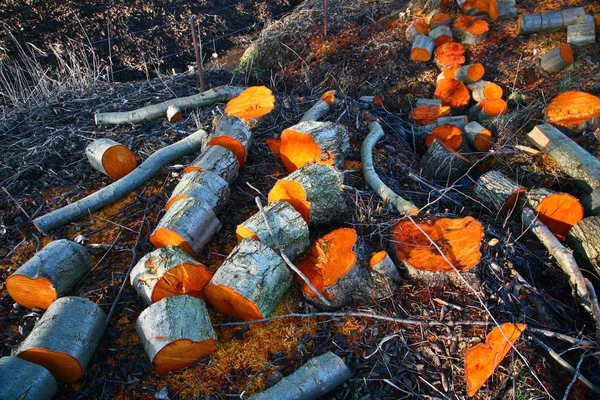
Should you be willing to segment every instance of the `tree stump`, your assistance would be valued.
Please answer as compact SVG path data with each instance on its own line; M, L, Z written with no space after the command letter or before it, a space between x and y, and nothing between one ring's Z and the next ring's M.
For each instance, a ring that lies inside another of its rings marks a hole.
M410 55L411 60L414 61L426 62L430 60L432 56L435 47L435 43L433 39L429 36L422 34L418 34L415 38L412 44Z
M485 20L470 16L463 16L454 20L453 29L454 37L463 44L468 45L474 45L479 43L485 39L489 30L488 24Z
M429 32L428 36L434 40L434 46L436 47L441 45L445 43L453 42L453 37L452 30L447 25L441 25L433 29Z
M186 368L202 357L212 353L217 350L217 336L212 326L206 305L202 300L185 295L164 298L145 309L139 316L136 323L136 329L145 350L157 374L165 374L169 372Z
M437 82L435 92L436 97L442 100L442 104L454 108L460 108L464 107L469 103L471 96L467 87L463 82L455 79L444 79Z
M453 79L459 80L466 84L471 84L476 82L480 80L483 76L485 72L485 69L483 65L479 63L465 65L455 70L453 75Z
M523 35L546 32L554 32L567 29L569 25L581 24L587 22L587 15L583 6L560 11L547 12L532 14L521 14L518 19L518 34Z
M478 152L485 152L489 150L493 142L492 133L477 122L473 121L465 125L464 131L464 135L467 139L472 149Z
M137 162L133 153L126 147L113 140L105 138L95 140L87 146L85 152L89 162L94 169L114 179L119 179L127 175L137 167Z
M566 193L558 193L542 188L536 188L528 191L526 195L529 206L538 214L538 218L556 237L562 241L566 239L568 233L572 227L582 219L584 215L584 211L582 206L578 199L571 195Z
M268 198L269 203L278 200L287 201L299 212L307 223L316 225L327 224L339 217L345 210L345 204L342 187L343 183L343 174L333 167L315 164L308 164L277 182L269 193Z
M0 399L5 400L50 400L55 394L58 388L56 381L50 372L41 366L15 357L2 357L0 360Z
M459 153L440 142L436 140L432 144L422 158L419 164L421 170L421 174L436 181L445 182L453 182L461 177L468 171L470 164L469 160Z
M484 206L488 208L492 214L512 215L513 212L521 208L519 201L520 197L526 193L526 189L522 186L517 184L513 181L498 171L494 170L481 175L476 184L474 192L476 197L480 199Z
M574 57L572 49L570 45L566 43L561 43L552 50L542 56L541 59L540 65L543 70L549 73L556 73L561 71L573 63Z
M410 43L414 42L418 35L428 35L430 29L426 21L422 18L417 18L411 22L407 29L405 33L406 38Z
M99 306L89 300L74 296L60 298L50 305L27 338L23 341L14 354L22 359L38 364L49 370L58 382L72 383L81 379L88 363L102 338L105 328L106 316Z
M577 91L569 91L560 94L552 100L546 108L546 115L548 122L561 127L566 128L578 133L581 133L586 130L592 130L600 128L600 98L585 92Z
M600 217L596 216L592 216L583 219L573 226L569 232L567 238L567 243L572 250L579 266L590 271L595 271L595 274L600 274L600 242L598 239L600 236Z
M175 123L183 119L183 115L181 110L178 106L174 105L169 105L167 109L166 115L168 122L173 123Z
M130 273L130 282L140 297L149 305L164 298L186 294L193 297L203 298L203 288L209 282L213 275L206 267L178 247L168 246L154 251L141 258Z
M288 202L282 201L274 201L264 208L270 226L277 241L288 258L293 259L303 250L310 245L308 226L301 214L292 207ZM252 238L275 250L276 246L265 222L263 213L258 212L241 224L236 227L236 234L238 241L248 238Z
M464 54L465 50L462 44L458 42L453 42L449 43L446 43L440 46L435 49L435 58L434 60L437 66L442 70L447 68L454 64L459 64L461 65L465 63L466 59Z
M224 315L234 316L246 321L267 318L276 310L283 296L291 286L292 274L281 257L263 243L250 238L241 241L230 254L205 288L205 296L212 306Z
M238 159L240 167L244 166L247 155L247 150L251 144L252 134L244 121L237 117L233 116L218 116L213 121L213 134L208 137L203 150L208 146L221 146L231 151Z
M240 164L237 157L229 150L220 146L208 146L184 171L184 173L199 170L212 171L231 184L236 180L239 172Z
M229 202L230 196L230 191L228 182L215 173L209 170L188 170L184 172L181 180L174 190L165 207L167 212L176 201L187 198L194 198L202 202L217 213Z
M518 11L516 7L516 0L491 0L489 6L488 13L492 21L503 20L512 20L516 19L518 15Z
M6 279L6 287L9 294L18 304L28 308L46 309L58 298L70 293L83 278L91 271L93 264L91 258L84 247L70 240L60 239L50 243L35 255Z
M472 98L478 103L486 100L501 99L503 95L503 89L498 85L492 82L482 80L468 85L468 87L471 91Z
M582 47L592 45L596 42L596 30L595 19L591 16L587 16L585 23L574 24L567 27L567 41L570 45L578 47Z
M221 224L212 210L201 201L190 197L175 202L164 215L151 235L150 238L151 243L157 248L161 248L169 246L177 246L194 257L201 253L204 247L218 230Z

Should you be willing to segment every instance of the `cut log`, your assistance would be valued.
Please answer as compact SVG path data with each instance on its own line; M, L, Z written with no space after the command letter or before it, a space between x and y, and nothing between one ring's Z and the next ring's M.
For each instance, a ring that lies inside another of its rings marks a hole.
M459 64L461 65L465 63L466 59L464 54L465 50L462 44L458 42L453 42L449 43L446 43L440 46L435 49L435 60L436 64L439 68L443 70L449 67L454 64Z
M405 34L406 38L410 43L414 42L418 35L428 35L430 29L425 19L421 18L417 18L411 22L407 29Z
M284 378L276 384L263 392L253 396L248 400L314 400L322 397L349 379L352 375L350 371L341 358L331 352L328 352L320 356L312 358L300 368L290 375Z
M50 372L41 366L15 357L1 357L0 362L0 399L5 400L50 400L55 394L58 388L56 381Z
M294 172L284 179L278 181L269 193L268 198L269 203L278 200L287 201L301 214L307 223L317 225L326 224L340 217L345 209L345 203L342 190L343 180L343 174L333 167L315 164L308 164Z
M492 133L477 122L474 121L467 124L464 129L464 135L467 139L472 149L478 152L485 152L489 150L493 142Z
M414 61L426 62L430 60L432 56L435 47L435 43L433 39L429 36L422 34L418 34L412 44L410 55L411 60Z
M168 106L166 114L168 122L173 123L175 123L183 119L183 114L179 107L175 105L172 105Z
M600 15L595 15L594 18L597 31L599 28L600 30Z
M274 108L275 98L272 94L271 90L264 86L254 86L246 89L236 97L229 101L225 109L225 115L232 117L236 117L242 120L246 121L258 118L271 112Z
M543 70L550 73L556 73L561 71L573 63L574 57L572 49L570 45L566 43L561 43L556 47L552 50L542 56L541 59L540 65Z
M375 96L362 96L358 99L359 101L360 102L365 103L371 106L375 107L379 107L383 106L383 102L384 98L381 96L377 95Z
M519 199L526 193L526 189L522 186L516 183L498 171L494 170L481 175L476 184L474 192L476 197L494 214L512 215L514 211L518 211L522 205L520 204Z
M369 262L369 266L373 274L374 279L377 281L378 285L381 285L380 281L380 277L385 277L385 282L400 283L403 279L399 270L386 250L374 253L371 257Z
M58 382L72 383L81 379L87 365L98 345L104 333L106 319L106 315L99 306L89 300L74 296L61 298L53 302L34 327L32 331L16 350L15 355L24 360L38 364L49 370Z
M478 103L487 100L501 99L503 95L503 89L498 85L492 82L482 80L468 85L468 87L471 91L472 98Z
M284 295L291 286L292 280L292 274L281 257L273 250L262 243L251 238L247 238L241 241L230 254L205 288L205 296L212 306L224 315L234 316L246 321L267 318L276 310Z
M209 282L213 275L206 267L178 247L168 246L154 251L141 258L130 273L130 283L148 306L166 297L177 296L185 294L199 298L204 298L202 291L205 285Z
M446 68L437 76L436 81L437 82L443 79L455 79L455 73L458 69L462 67L461 64L453 64Z
M582 200L582 204L584 208L587 215L600 216L600 188L595 189L587 196Z
M573 46L578 47L582 47L592 45L596 42L596 27L594 17L590 16L587 16L586 22L568 26L567 29L567 42Z
M168 107L172 105L178 107L184 111L233 99L242 93L245 88L228 86L221 86L192 96L173 99L154 105L147 106L136 110L123 112L95 113L95 125L114 125L132 123L137 124L163 118L166 114Z
M441 106L441 100L437 99L433 101L439 102L439 105L421 105L420 107L417 101L417 107L409 112L409 117L413 119L416 124L423 125L435 123L440 117L447 116L451 113L451 106Z
M591 94L579 91L569 91L560 94L550 102L546 109L546 115L548 122L557 125L561 127L568 128L576 132L582 132L585 130L593 130L600 127L600 98Z
M480 120L488 118L494 118L500 115L505 115L508 111L508 104L502 99L495 99L491 100L487 99L479 103L478 103L477 107L481 110L478 115Z
M444 124L438 126L431 131L433 135L427 135L425 138L425 143L426 147L430 147L434 140L438 140L448 147L455 151L459 151L470 152L466 139L463 138L463 133L461 129L454 125L448 124Z
M431 30L428 35L434 40L435 48L445 43L453 42L453 36L452 31L449 27L445 25L441 25L436 28Z
M231 185L237 178L239 171L240 164L236 156L229 150L220 146L208 146L184 171L184 173L201 170L208 171L212 171L225 180Z
M331 107L335 102L335 98L336 90L327 90L321 97L303 116L300 121L316 121L321 119L329 111Z
M435 95L438 98L442 100L442 104L454 108L460 108L466 106L469 102L471 98L468 87L463 82L453 79L444 79L437 82L436 86Z
M588 193L600 187L600 161L585 150L569 138L556 128L549 124L537 125L527 136L528 140L537 148L542 151L557 164L560 169L566 174L575 180L575 183Z
M416 107L427 106L441 106L441 100L439 99L431 99L419 98L416 103Z
M200 254L203 249L220 227L221 225L214 212L206 205L201 201L191 197L188 197L175 202L164 215L151 235L150 238L151 243L157 248L163 248L169 246L177 246L189 254L194 257Z
M565 10L530 14L521 14L518 19L518 34L523 35L546 32L554 32L562 30L566 30L569 25L581 24L587 22L587 15L583 7L578 7Z
M567 237L567 242L569 246L573 251L577 262L580 266L600 276L600 242L598 239L600 236L600 217L596 216L592 216L583 219L573 226Z
M119 179L127 175L135 169L137 165L136 159L133 153L126 147L113 140L105 138L95 140L87 146L85 152L89 162L94 169L106 175L115 179Z
M217 336L212 326L206 305L202 300L186 295L165 298L153 304L140 313L136 323L136 329L148 357L152 363L154 370L157 374L165 374L172 371L183 369L191 365L201 357L211 354L217 349Z
M518 11L516 7L516 0L491 0L489 6L488 13L492 21L503 20L512 20L516 19L518 15Z
M538 218L559 240L564 241L570 229L583 218L584 214L583 208L578 199L571 195L566 193L558 193L542 188L532 189L527 192L527 197L528 205L538 214Z
M157 174L162 168L177 159L198 150L201 146L202 140L207 132L200 130L184 139L157 151L153 154L134 171L118 181L84 198L35 219L34 223L37 229L45 233L50 230L66 224L119 200L140 186L146 181Z
M464 13L469 15L484 14L488 14L489 8L490 0L457 0L457 3Z
M171 196L164 208L168 211L175 202L182 199L191 197L199 200L213 210L216 215L229 201L230 193L228 182L215 173L209 170L188 170L184 170L182 178L178 185L174 189Z
M6 287L9 294L17 303L24 307L31 308L47 309L56 299L73 291L78 283L90 272L93 266L92 260L84 247L70 240L60 239L50 243L35 255L6 279Z
M460 286L464 285L457 275L457 269L469 283L477 283L475 275L468 272L479 264L481 257L480 247L484 236L484 230L482 224L470 216L460 219L439 218L418 223L408 220L400 221L391 231L394 250L392 254L399 259L406 268L410 277L436 285L450 281ZM443 255L432 245L429 237L441 250Z
M474 45L479 43L484 40L488 33L489 29L487 21L471 16L463 16L454 20L453 27L453 33L455 38L460 42L466 45Z
M479 63L476 63L463 66L457 69L453 74L453 79L459 80L466 84L471 84L481 80L485 72L485 69L483 65Z
M438 126L446 124L454 125L463 130L464 130L468 122L468 118L463 115L461 116L456 116L442 117L438 118L436 122L422 127L430 132Z
M428 20L430 31L435 29L441 26L446 26L450 27L453 20L451 16L445 13L437 11L433 11L430 15Z
M469 160L462 155L436 140L432 144L422 158L419 164L422 175L430 178L436 181L445 182L453 182L460 178L468 171L470 164Z
M263 208L266 214L271 228L277 241L282 248L286 256L291 259L295 258L300 252L310 245L308 226L300 213L287 202L283 201L275 201ZM261 242L272 249L276 249L276 246L265 222L263 214L259 212L254 215L241 224L236 227L236 234L238 241L248 238L252 238Z
M247 156L247 150L251 144L252 134L243 120L234 116L218 116L213 121L214 132L206 140L205 150L207 146L213 146L217 145L225 148L231 151L237 158L241 167L243 167Z

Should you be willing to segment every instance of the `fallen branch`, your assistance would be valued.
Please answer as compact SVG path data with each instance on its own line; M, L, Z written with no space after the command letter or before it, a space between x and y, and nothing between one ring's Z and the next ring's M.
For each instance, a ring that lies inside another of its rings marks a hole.
M100 113L95 113L95 121L96 125L114 125L130 123L141 123L150 121L165 117L170 106L177 107L182 111L214 104L218 102L231 100L241 94L244 88L232 86L221 86L195 95L173 99L161 103L140 108L133 111Z
M335 90L329 90L323 94L319 100L306 112L300 120L300 122L305 121L317 121L321 119L324 115L328 113L331 107L335 101Z
M388 186L384 184L378 176L374 168L372 154L373 147L384 135L383 130L378 122L370 122L369 127L370 133L364 141L361 147L361 158L363 174L369 187L377 193L382 199L386 203L392 204L402 215L412 215L418 213L418 208L411 202L394 193Z
M139 167L123 178L82 199L35 219L34 223L37 229L44 233L73 221L81 217L117 201L136 189L149 179L156 175L163 167L177 159L200 149L203 139L206 135L206 131L200 130L178 142L157 151L148 157Z

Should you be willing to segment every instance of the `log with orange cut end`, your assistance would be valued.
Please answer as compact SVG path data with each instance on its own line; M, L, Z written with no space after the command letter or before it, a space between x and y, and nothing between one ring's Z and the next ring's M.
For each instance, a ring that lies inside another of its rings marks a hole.
M470 152L466 139L464 138L462 130L457 126L449 124L444 124L438 126L431 131L432 135L427 135L425 138L425 143L426 147L430 147L434 140L438 140L453 150L456 151Z
M468 123L465 127L464 131L464 135L469 143L472 149L478 152L484 152L489 150L493 142L492 132L490 131L475 121L473 121Z
M421 18L418 18L411 22L407 29L405 34L408 41L411 43L415 40L417 36L421 34L424 35L428 35L430 29L425 19Z
M444 79L437 82L436 86L435 95L438 98L442 100L442 104L454 108L460 108L465 106L469 103L471 96L467 87L463 82L455 79Z
M568 43L561 43L552 50L545 54L541 58L540 65L543 70L550 73L556 73L561 71L567 67L574 62L574 56L573 51L571 47Z
M213 124L214 132L206 139L203 151L206 151L208 146L220 146L229 150L235 155L239 162L240 167L244 166L247 155L247 150L251 143L252 138L252 134L243 120L234 116L219 116L214 119Z
M535 211L538 215L538 219L559 239L564 241L571 228L584 218L584 210L579 200L570 194L564 193L558 193L542 188L538 188L527 191L527 197L528 203Z
M206 306L202 300L186 295L166 297L145 309L139 316L136 323L136 329L146 353L152 364L155 373L162 374L185 368L196 362L199 358L212 353L217 350L217 337L212 325Z
M450 26L452 22L452 18L449 14L442 12L435 11L430 15L429 20L429 24L430 30L436 29L437 27L442 26Z
M578 132L585 130L592 130L600 127L600 98L591 94L580 91L569 91L560 94L552 100L550 104L546 107L546 115L548 122L563 127L571 129Z
M441 69L445 69L454 64L459 64L461 65L465 63L466 59L464 54L465 50L462 44L458 42L452 42L441 45L435 49L435 61L437 66Z
M426 35L419 34L413 41L410 53L410 57L412 61L425 62L429 61L432 57L435 47L435 43L434 39Z
M503 94L503 90L500 86L495 83L483 80L480 80L476 82L468 85L468 87L471 91L472 97L476 102L481 102L485 100L489 100L498 99L502 98Z
M440 104L436 105L418 105L413 109L409 113L409 117L413 119L415 123L421 125L425 125L434 123L441 117L450 115L451 111L451 106L442 106L440 101Z
M501 99L492 99L488 100L484 100L476 105L479 110L478 117L480 120L488 118L494 118L500 115L505 115L508 111L508 105L505 100Z
M466 45L474 45L479 43L484 40L488 33L489 29L487 21L471 16L463 16L454 20L453 29L454 37L460 42Z
M275 98L272 94L271 90L263 86L259 86L255 87L251 87L245 90L238 96L228 102L224 113L229 116L233 116L247 121L253 119L263 116L271 112L274 108Z
M443 69L443 71L437 76L436 81L436 82L441 80L444 79L455 79L455 73L458 69L462 68L462 64L451 64L451 65Z
M189 167L185 169L181 180L174 190L165 207L167 212L176 201L191 197L201 201L217 213L228 203L230 196L230 191L228 182L215 173L209 170L203 170L199 168Z
M494 170L481 175L476 184L474 192L476 196L491 213L495 215L511 215L520 209L522 205L519 200L526 193L526 189L509 178L500 172Z
M454 40L451 28L445 25L440 26L431 30L428 36L434 40L434 45L437 47L443 44L451 42Z
M335 98L336 90L328 90L322 94L319 100L308 110L306 112L300 120L301 121L317 121L321 119L331 108L331 107L335 102Z
M208 146L189 166L184 169L183 173L185 174L196 171L210 171L216 174L230 184L234 182L239 174L240 162L233 152L221 146Z
M210 280L213 274L202 264L198 262L187 253L175 246L169 246L156 250L146 255L135 265L130 274L130 283L147 305L154 303L166 297L176 296L186 294L193 297L204 298L202 291L204 287Z
M460 8L467 14L472 15L482 13L487 14L489 9L490 0L458 0L457 2Z
M459 68L454 71L452 78L459 80L467 84L471 84L476 82L480 80L483 76L485 72L485 69L483 65L479 63L474 64L466 65Z
M113 140L105 138L95 140L87 146L85 151L88 159L93 168L106 175L115 179L119 179L127 175L135 169L137 165L136 159L133 153L126 147Z
M491 21L503 20L516 19L518 15L518 11L516 7L516 0L491 0L489 6L489 11L488 11Z

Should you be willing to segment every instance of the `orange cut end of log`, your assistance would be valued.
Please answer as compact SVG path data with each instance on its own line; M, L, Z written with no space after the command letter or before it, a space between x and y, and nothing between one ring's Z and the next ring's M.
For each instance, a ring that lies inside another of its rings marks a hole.
M442 104L454 108L459 108L467 105L471 98L470 92L466 85L462 82L454 79L442 79L436 83L436 89L434 95L438 98L442 100Z
M443 76L447 79L454 79L456 70L460 69L462 65L458 64L453 64L443 70Z
M321 148L310 134L303 133L292 129L287 129L282 132L281 139L281 145L279 151L281 159L286 169L290 173L310 163L315 163L321 160L322 152Z
M486 99L492 100L497 99L501 99L503 95L503 88L495 83L490 83L485 86L483 90L483 94Z
M502 99L487 99L480 102L479 106L482 111L489 117L493 117L506 114L508 111L508 104Z
M180 339L168 344L157 353L152 361L154 367L154 371L158 374L165 374L172 371L184 369L196 362L199 358L212 353L217 350L217 343L215 339L208 339L200 342L196 342L188 339Z
M572 128L589 120L595 118L600 117L600 98L585 92L577 91L570 91L559 94L547 107L546 114L549 122L563 127Z
M176 246L180 248L193 257L197 257L195 253L185 239L180 235L178 233L166 228L161 228L154 231L150 237L151 242L155 248L163 248L169 246Z
M187 173L198 171L202 170L202 168L197 166L189 166L185 168L183 172L184 174Z
M598 30L600 27L600 15L595 15L594 17L596 29Z
M462 44L458 42L453 42L449 43L446 43L436 48L435 51L436 59L439 64L447 67L453 64L459 64L461 65L465 63L466 59L464 54L465 50Z
M381 96L377 95L373 97L372 104L373 106L377 106L379 107L383 106L383 102L384 100L383 96Z
M480 12L488 12L490 8L490 0L466 0L462 6L462 10L466 11L471 9L475 9L479 11Z
M185 263L172 268L163 275L156 284L152 293L151 299L153 303L158 301L164 298L186 294L193 297L204 299L203 289L214 275L202 264Z
M560 53L561 57L565 62L570 64L574 62L574 56L572 48L568 43L561 43L560 46Z
M481 223L471 217L460 219L439 218L419 223L419 227L438 245L448 260L461 272L467 271L478 264L481 258L480 245L485 233ZM456 272L443 258L425 235L410 221L400 221L392 230L394 245L396 253L401 260L415 269L434 272L442 271L451 272Z
M178 195L173 197L167 202L167 203L165 206L165 210L168 211L169 209L176 201L184 199L190 197L186 195Z
M245 321L263 319L264 317L255 304L234 290L224 285L215 285L209 283L204 290L207 301L218 311L224 315L237 317Z
M483 65L479 63L478 63L471 65L468 69L467 73L467 77L472 81L479 81L483 76L485 72L485 69Z
M388 255L387 251L383 250L375 253L371 256L371 258L369 262L369 266L372 267L376 265L386 258Z
M258 86L256 87L251 87L243 91L240 95L228 102L224 112L229 116L234 116L244 120L248 120L260 117L269 113L274 109L275 98L272 94L271 90L264 86Z
M322 100L329 105L333 104L335 100L335 98L336 90L328 90L321 95L321 100Z
M255 240L260 241L260 240L256 234L244 226L239 224L236 228L236 237L238 241L238 242L246 238L251 238Z
M211 139L207 144L207 146L212 145L217 145L225 148L233 153L239 161L240 167L244 167L246 156L246 150L243 144L236 139L228 136L218 136Z
M268 195L268 202L270 203L278 200L287 202L302 215L303 219L308 223L309 219L311 205L307 200L306 193L303 187L297 182L289 180L278 180Z
M473 397L481 387L493 373L496 368L502 361L508 352L528 325L520 324L504 323L499 327L497 326L487 335L485 343L478 344L465 353L465 374L467 385L468 396Z
M471 16L461 16L463 17L456 18L454 22L454 27L462 31L470 33L474 35L480 35L488 32L489 28L487 21Z
M426 21L422 18L419 18L414 20L413 26L416 31L421 34L427 35L428 34L430 30L429 26Z
M83 369L79 361L71 355L42 348L29 348L18 354L18 357L22 359L42 366L50 372L58 382L67 383L73 383L79 381L83 375Z
M37 278L31 278L25 275L19 274L13 274L6 279L6 288L11 298L21 306L31 309L33 308L46 309L56 300L58 296L53 284L47 279L39 277Z
M559 239L563 241L565 240L570 229L584 217L584 210L579 200L570 194L564 193L558 193L545 197L536 208L539 220L546 225L551 232Z
M421 48L414 48L412 49L411 50L410 57L412 61L419 61L426 62L430 60L432 56L432 55L428 50Z
M500 14L499 10L498 9L497 0L491 0L489 6L488 14L491 20L495 21L499 18ZM520 24L519 26L519 31L520 29Z
M476 136L474 140L474 144L475 150L480 152L487 151L491 148L492 142L492 133L486 129L481 130Z
M409 117L412 118L418 125L425 125L433 123L437 121L441 117L450 115L452 109L448 106L440 106L426 105L415 108L409 112Z
M448 147L456 151L460 148L463 142L463 137L462 130L458 127L454 125L448 124L444 124L437 127L432 130L433 135L427 135L425 139L425 143L427 147L431 146L434 140L438 140L444 144Z
M340 228L329 233L315 241L311 247L311 252L310 256L301 262L297 267L302 271L315 287L320 292L333 285L341 278L347 274L356 263L357 257L353 249L357 239L356 230L349 228ZM301 289L306 293L314 297L318 296L304 283Z
M433 24L441 24L450 19L451 19L450 15L447 14L442 12L437 12L431 17L430 21L430 25Z
M434 39L434 43L435 47L437 47L443 45L443 44L453 42L453 37L449 35L440 35Z
M137 167L137 162L133 153L126 146L120 145L116 145L107 149L102 156L102 165L109 176L116 179L119 179L127 175Z
M508 215L515 207L521 196L525 194L527 190L525 189L519 189L512 194L511 194L502 207L501 211L504 215Z

